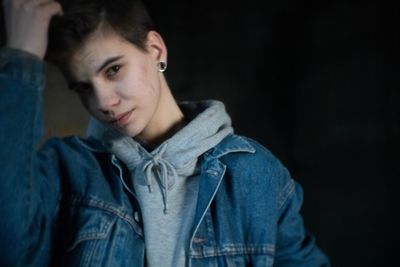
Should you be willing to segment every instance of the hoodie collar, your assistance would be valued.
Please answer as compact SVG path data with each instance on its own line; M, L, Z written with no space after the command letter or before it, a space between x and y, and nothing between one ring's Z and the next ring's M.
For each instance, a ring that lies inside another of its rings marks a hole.
M94 119L91 120L87 133L89 137L100 140L106 149L123 161L134 177L132 179L142 179L142 184L146 185L151 193L153 185L159 185L163 196L165 213L168 209L168 191L171 190L179 176L185 178L193 175L197 166L198 158L205 153L216 146L227 136L232 134L231 120L226 111L223 103L215 100L207 100L209 101L187 102L180 103L180 107L189 123L151 152L147 151L139 142L128 136L123 135L113 128Z
M168 160L176 169L181 169L210 149L214 147L227 136L233 133L233 129L231 126L231 119L225 110L225 106L222 102L214 100L205 100L207 101L187 102L181 102L180 107L187 118L190 122L173 136L165 141L152 151L148 152L141 144L130 137L124 136L113 128L100 122L93 118L90 120L87 132L89 140L93 139L98 140L103 144L101 148L97 143L96 145L86 144L92 150L97 150L105 148L110 152L115 154L125 162L130 161L134 166L139 161L145 157L151 158L161 154L163 158ZM122 151L129 152L129 160L124 160L125 153L117 153ZM135 151L135 153L130 152Z

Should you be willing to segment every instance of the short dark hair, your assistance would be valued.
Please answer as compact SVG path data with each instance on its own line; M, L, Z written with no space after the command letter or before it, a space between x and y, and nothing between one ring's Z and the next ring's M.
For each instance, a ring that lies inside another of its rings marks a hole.
M49 29L49 41L46 59L57 64L63 64L84 42L89 35L98 29L103 28L106 30L111 29L125 39L140 49L146 51L145 43L148 32L156 29L147 9L140 0L57 0L62 6L64 12L63 16L57 16L52 19Z

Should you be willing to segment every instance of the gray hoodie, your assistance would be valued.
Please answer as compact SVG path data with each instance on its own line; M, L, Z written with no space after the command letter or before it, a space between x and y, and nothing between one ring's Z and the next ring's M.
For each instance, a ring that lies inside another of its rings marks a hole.
M197 199L199 179L198 162L198 157L216 145L225 137L233 132L230 118L226 111L223 103L213 100L195 102L180 102L180 107L189 123L183 128L152 151L148 152L141 144L128 136L124 136L114 129L93 119L89 123L88 136L94 137L102 141L110 152L115 155L126 164L131 173L135 192L142 212L147 263L149 267L170 266L185 266L187 262L187 255Z

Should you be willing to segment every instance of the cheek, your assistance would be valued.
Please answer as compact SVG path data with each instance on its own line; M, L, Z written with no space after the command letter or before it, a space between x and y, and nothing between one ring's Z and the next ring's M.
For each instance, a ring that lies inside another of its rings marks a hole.
M135 98L147 98L152 97L157 95L158 91L158 87L153 73L148 70L147 66L141 66L136 72L132 73L125 78L118 86L121 89L119 90L121 97L126 99Z
M160 93L161 84L159 74L159 72L156 65L155 65L153 61L149 62L147 62L147 63L143 68L143 74L144 72L143 79L143 83L147 84L146 85L147 91L146 93L150 96L153 97L157 97Z

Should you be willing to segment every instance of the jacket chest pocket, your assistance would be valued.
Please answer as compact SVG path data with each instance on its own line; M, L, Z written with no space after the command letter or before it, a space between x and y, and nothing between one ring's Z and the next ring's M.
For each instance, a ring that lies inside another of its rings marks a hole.
M215 223L211 211L207 211L204 216L203 220L200 224L192 239L189 256L189 267L264 267L272 267L274 263L275 253L275 244L270 240L274 239L262 229L254 228L250 231L243 230L243 224L232 225L226 221L226 218L233 218L231 214L223 218L219 218L219 223ZM240 220L234 220L234 222L240 222ZM243 235L244 231L248 235ZM243 231L236 231L240 229Z
M253 267L272 267L274 262L273 248L269 246L238 245L227 245L219 247L202 247L200 250L192 251L190 259L190 267Z
M113 214L98 208L86 207L73 207L68 218L66 223L62 222L65 226L64 237L64 248L62 265L65 266L87 267L92 266L103 266L110 242L112 229L117 220L117 216Z

